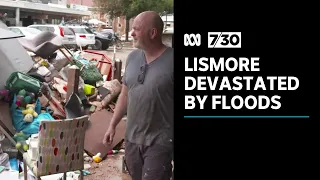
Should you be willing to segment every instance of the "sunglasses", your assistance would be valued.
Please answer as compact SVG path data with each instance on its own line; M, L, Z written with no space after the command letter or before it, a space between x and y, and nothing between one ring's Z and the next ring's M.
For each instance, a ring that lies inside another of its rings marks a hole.
M145 79L145 75L148 67L148 64L145 64L140 67L140 71L141 71L138 77L138 82L141 84L143 84Z

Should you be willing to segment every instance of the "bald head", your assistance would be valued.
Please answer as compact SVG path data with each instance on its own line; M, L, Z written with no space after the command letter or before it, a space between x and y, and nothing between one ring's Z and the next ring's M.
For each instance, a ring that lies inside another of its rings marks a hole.
M157 12L151 11L146 11L141 13L135 18L138 20L140 20L143 25L143 27L147 27L151 29L154 28L157 30L157 34L161 36L163 31L163 28L164 24L161 18L158 14Z
M147 49L151 47L152 46L161 46L162 42L163 22L161 18L156 12L152 11L146 11L141 13L135 18L132 26L133 30L131 34L134 40L134 46L141 49Z

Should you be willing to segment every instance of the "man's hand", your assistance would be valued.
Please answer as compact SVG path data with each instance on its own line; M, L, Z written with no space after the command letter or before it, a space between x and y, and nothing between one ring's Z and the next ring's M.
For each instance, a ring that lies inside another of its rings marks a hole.
M106 132L103 139L103 144L106 145L110 145L112 144L115 133L115 128L114 128L110 126Z

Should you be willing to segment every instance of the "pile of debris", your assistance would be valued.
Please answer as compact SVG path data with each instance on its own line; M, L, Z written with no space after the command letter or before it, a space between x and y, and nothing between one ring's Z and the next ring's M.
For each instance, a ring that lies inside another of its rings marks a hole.
M19 157L19 151L23 153L28 153L34 159L38 159L36 151L38 150L37 140L40 127L41 120L58 120L71 119L87 115L89 116L89 124L87 130L79 133L85 133L84 148L84 161L100 163L109 154L115 154L125 151L121 147L124 137L125 125L125 121L121 121L117 127L117 132L112 145L107 147L102 144L102 139L111 119L116 103L117 98L121 91L122 64L120 60L116 60L114 55L112 59L103 54L91 51L81 51L74 52L69 50L62 45L61 39L52 33L48 32L42 33L32 40L18 39L20 40L12 39L20 36L4 31L5 27L1 25L0 52L2 64L0 71L0 137L7 137L5 138L0 138L0 175L1 173L1 167L22 172L23 170L23 158ZM82 174L87 175L91 173L84 170Z

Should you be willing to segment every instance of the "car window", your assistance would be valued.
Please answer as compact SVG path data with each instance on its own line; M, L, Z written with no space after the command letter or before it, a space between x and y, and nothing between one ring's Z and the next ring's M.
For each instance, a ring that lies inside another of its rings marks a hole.
M40 30L41 31L47 31L47 27L43 26L37 26L36 28Z
M76 32L74 33L87 34L93 34L93 33L90 29L86 28L77 28L73 27L72 29Z
M27 26L31 28L38 29L39 31L39 27L37 26Z
M10 31L11 29L11 31L20 35L24 35L20 29L16 28L9 28Z
M73 31L69 28L67 27L62 27L64 31L64 34L67 35L74 35Z
M28 33L31 34L37 34L41 33L41 31L37 29L33 28L24 28L23 30Z
M50 32L54 33L55 31L54 27L47 27L49 32Z
M85 28L85 29L88 33L93 34L93 31L89 28Z
M42 26L32 26L32 28L35 28L40 30L41 31L45 31L54 32L54 30L55 32L54 27Z

